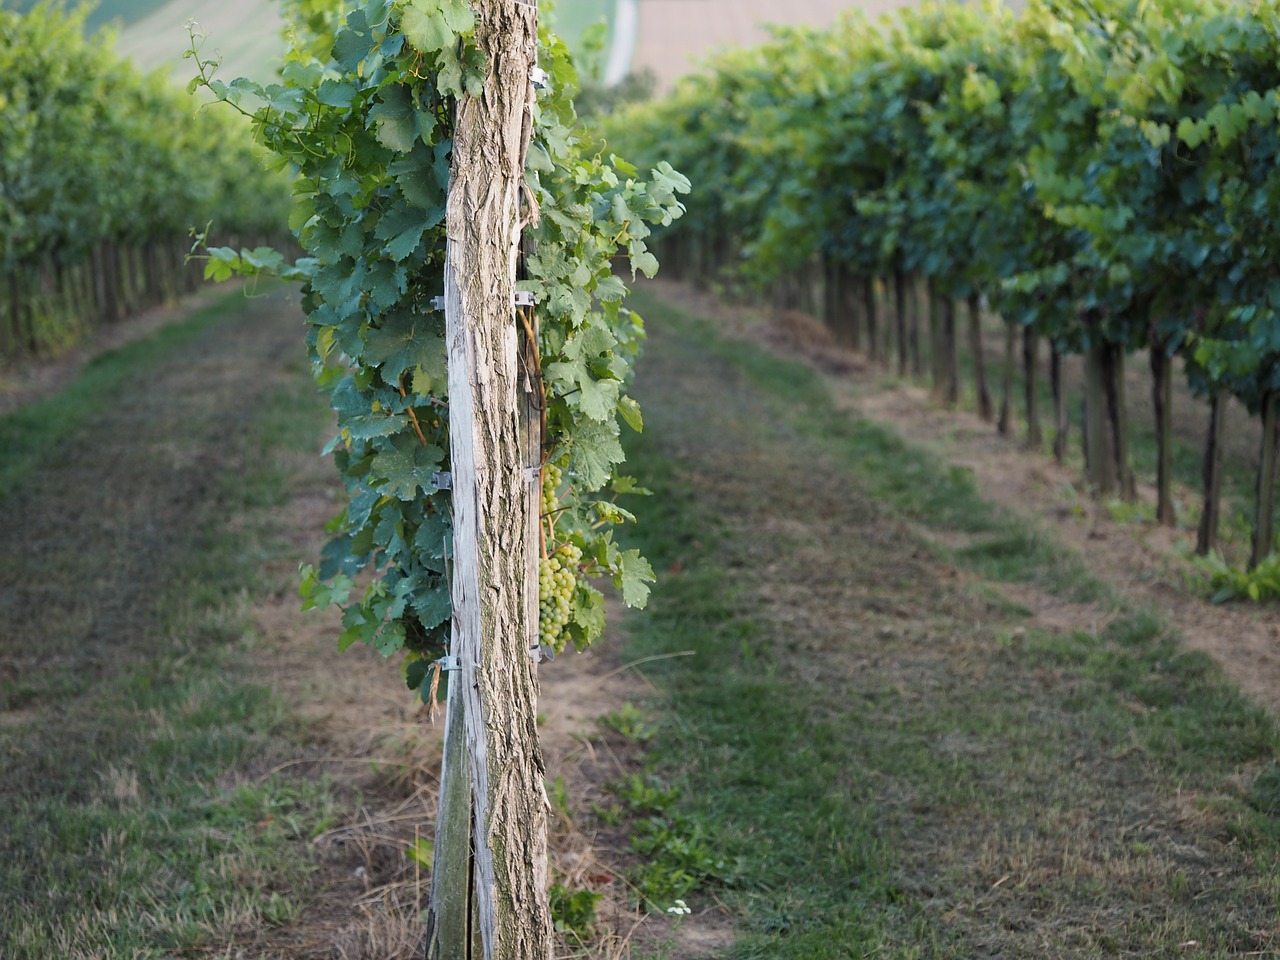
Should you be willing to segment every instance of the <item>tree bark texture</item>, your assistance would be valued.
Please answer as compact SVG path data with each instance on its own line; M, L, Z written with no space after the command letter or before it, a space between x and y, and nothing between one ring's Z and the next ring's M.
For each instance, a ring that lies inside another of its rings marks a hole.
M473 787L474 909L484 960L548 960L552 925L547 899L547 807L536 723L536 680L529 648L537 641L528 591L537 589L527 576L531 503L528 438L524 429L520 345L514 306L514 280L520 233L523 177L533 97L529 75L536 53L536 6L509 0L482 0L476 6L476 36L489 68L480 98L463 97L458 104L447 215L448 247L445 284L455 554L452 581L454 652L461 666L451 677L463 698L463 718Z

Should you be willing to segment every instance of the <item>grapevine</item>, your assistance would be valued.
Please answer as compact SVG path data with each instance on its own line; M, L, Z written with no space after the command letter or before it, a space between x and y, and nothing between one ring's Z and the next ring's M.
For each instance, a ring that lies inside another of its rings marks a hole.
M879 360L881 286L896 302L901 372L924 373L916 336L923 327L937 401L959 401L955 306L966 302L971 319L987 307L1006 322L1001 432L1010 432L1015 350L1022 355L1027 445L1041 445L1036 379L1047 340L1055 407L1055 454L1062 460L1071 419L1059 373L1063 356L1082 355L1087 372L1087 482L1098 495L1137 495L1129 453L1124 366L1129 353L1146 349L1153 371L1159 519L1173 524L1169 384L1179 355L1193 391L1209 398L1215 411L1232 395L1264 422L1252 564L1270 548L1280 409L1280 294L1273 253L1280 245L1280 31L1275 2L1101 0L1080 4L1033 0L1018 14L998 5L923 4L872 24L852 15L830 30L790 29L758 49L726 54L667 98L611 117L612 134L633 156L662 155L718 189L699 192L688 216L662 234L663 253L744 292L769 291L779 306L821 312L838 334ZM1217 485L1207 479L1200 552L1213 546ZM976 394L983 395L981 329L971 320ZM1215 471L1211 425L1205 476Z
M38 355L64 350L95 323L110 323L195 287L200 271L185 264L194 228L241 239L252 255L257 240L283 236L290 192L285 178L260 169L245 125L226 113L205 113L165 75L145 75L114 51L107 35L86 36L87 4L72 8L45 0L22 13L0 8L0 291L0 363L17 354Z
M407 684L418 690L449 641L450 494L433 479L449 471L449 409L440 296L443 289L444 221L455 98L478 93L485 64L474 40L474 11L462 0L369 0L351 5L341 17L301 16L280 83L224 82L192 41L198 80L221 100L251 115L258 140L298 171L291 225L307 255L289 270L303 279L310 356L337 414L339 431L329 446L348 491L348 504L330 526L334 535L319 566L303 568L304 605L343 608L341 646L365 641L387 655L402 654ZM553 651L598 640L604 628L603 596L586 577L607 577L630 606L643 606L654 574L640 553L617 545L612 530L633 516L613 502L618 495L643 492L622 473L621 428L642 429L640 407L625 393L645 334L642 319L622 305L627 286L612 273L612 258L621 252L636 272L652 275L658 264L646 241L653 226L679 218L688 182L667 163L656 163L647 179L579 127L572 103L578 80L564 44L543 30L538 60L550 83L537 96L526 168L530 212L519 291L533 295L535 306L521 325L538 352L531 366L539 381L544 498L546 558L541 574L539 639ZM242 250L210 249L210 271L253 273L259 269ZM250 109L250 96L268 106Z

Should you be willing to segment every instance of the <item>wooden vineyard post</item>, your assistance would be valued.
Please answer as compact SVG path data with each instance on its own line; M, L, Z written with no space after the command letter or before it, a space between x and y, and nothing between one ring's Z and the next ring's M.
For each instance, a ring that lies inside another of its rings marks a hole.
M1125 378L1125 348L1118 344L1110 344L1107 351L1107 374L1106 378L1109 426L1112 434L1117 479L1121 498L1131 502L1137 499L1136 477L1130 463L1129 425Z
M1105 384L1106 368L1104 353L1106 346L1101 344L1091 344L1085 356L1086 391L1085 396L1085 428L1084 432L1085 456L1090 485L1097 497L1106 498L1113 494L1117 481L1114 458L1108 443L1107 393Z
M910 346L908 340L908 316L909 306L907 302L908 279L904 270L899 267L893 271L895 316L897 336L898 364L898 376L904 380L908 375Z
M928 277L928 298L929 355L930 363L930 393L932 401L939 404L944 403L946 396L945 378L946 372L945 352L942 347L943 334L942 299L933 277Z
M537 579L529 574L538 547L530 514L539 491L525 414L525 382L521 368L522 335L516 315L514 281L524 210L524 169L532 119L533 89L530 74L536 58L536 6L514 0L479 0L475 5L477 43L488 64L482 94L459 98L448 201L445 300L454 550L451 589L453 607L449 723L464 734L461 749L470 778L470 843L451 845L450 850L471 849L463 934L444 913L430 915L428 956L440 960L548 960L552 934L547 895L547 805L536 725L536 679L530 647L536 642ZM446 866L437 855L432 882L454 888L460 881L456 862ZM433 892L432 906L458 903L456 888ZM455 784L444 787L451 798L467 793Z
M956 320L955 299L948 293L942 299L943 369L945 380L944 397L946 404L950 409L956 407L959 401L960 383Z
M1224 436L1227 403L1225 391L1218 389L1211 396L1210 417L1202 469L1204 496L1203 507L1197 533L1196 554L1206 556L1216 548L1219 523L1224 452Z
M1002 369L1002 401L997 426L998 434L1007 435L1012 432L1012 405L1018 325L1014 320L1005 319L1005 345Z
M969 316L970 350L974 374L977 408L982 419L989 422L994 419L994 408L987 380L982 337L982 296L975 291L970 294L967 301Z
M1152 395L1156 424L1157 458L1157 522L1165 526L1173 527L1177 524L1172 495L1172 361L1166 344L1158 335L1152 323L1149 347L1149 357L1152 375Z
M1040 422L1038 388L1038 371L1039 335L1033 326L1028 325L1023 327L1024 392L1027 426L1026 447L1032 450L1040 450L1043 442Z
M869 359L873 362L878 362L881 357L880 330L874 275L867 273L861 278L862 311L865 318Z
M1262 435L1256 486L1256 513L1250 567L1256 567L1271 553L1273 540L1274 510L1274 499L1277 464L1277 445L1280 438L1280 391L1267 391L1264 395L1261 409Z
M1053 445L1053 452L1056 462L1061 465L1065 462L1067 452L1070 423L1066 386L1063 376L1063 354L1055 341L1051 345L1050 368L1051 384L1054 406L1055 431Z

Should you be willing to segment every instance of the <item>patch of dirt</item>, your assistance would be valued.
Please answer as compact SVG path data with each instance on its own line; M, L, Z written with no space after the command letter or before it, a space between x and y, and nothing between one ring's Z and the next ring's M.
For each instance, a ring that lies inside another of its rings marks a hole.
M1002 436L974 413L937 407L924 389L903 384L844 347L835 344L821 322L724 306L714 295L660 279L650 286L671 303L717 319L729 333L758 340L807 361L826 374L837 403L890 427L909 443L930 449L945 462L970 472L985 497L1079 551L1097 576L1157 609L1190 646L1210 654L1251 699L1280 716L1280 615L1272 608L1240 604L1214 605L1182 586L1194 533L1135 523L1121 523L1080 491L1080 478L1045 455L1029 452L1018 439ZM1014 601L1030 609L1039 624L1058 630L1091 629L1106 622L1107 612L1091 607L1075 608L1033 589L1001 586ZM1139 495L1144 502L1154 502L1154 490L1140 484Z

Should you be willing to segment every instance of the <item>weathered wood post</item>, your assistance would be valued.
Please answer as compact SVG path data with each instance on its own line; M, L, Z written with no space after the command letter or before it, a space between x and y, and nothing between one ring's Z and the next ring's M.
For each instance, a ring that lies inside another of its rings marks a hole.
M521 230L527 216L524 165L532 124L533 89L531 77L537 50L537 5L513 0L475 0L476 39L487 65L482 94L459 98L446 220L448 234L445 293L454 550L451 586L453 609L449 717L450 733L463 733L462 745L451 739L445 750L449 758L463 757L470 790L447 784L443 790L454 804L470 793L470 843L462 843L456 814L441 826L448 851L470 848L463 923L446 909L458 904L459 871L440 849L435 862L428 956L442 960L548 960L552 931L547 896L547 806L536 724L536 680L531 650L537 635L536 535L537 471L524 416L527 384L520 367L521 335L514 304L514 282Z

